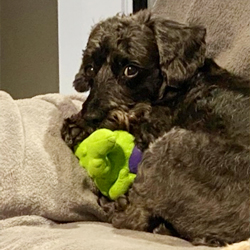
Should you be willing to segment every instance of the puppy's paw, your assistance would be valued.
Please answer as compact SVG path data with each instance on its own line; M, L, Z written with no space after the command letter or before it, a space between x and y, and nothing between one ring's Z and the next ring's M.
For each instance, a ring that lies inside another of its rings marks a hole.
M83 126L79 126L74 120L75 119L68 118L66 119L65 119L61 130L61 134L63 139L70 148L73 149L74 147L75 146L86 138L89 134L84 130Z
M172 233L164 224L163 222L161 225L160 223L160 225L153 229L153 233L156 234L168 235L172 235Z
M106 197L102 195L98 198L98 203L102 208L107 215L108 217L108 221L111 222L115 211L115 202L110 200Z
M119 197L115 202L115 207L116 211L124 211L127 207L129 203L128 201L128 197L125 195L123 195Z
M207 236L203 237L199 237L195 238L190 242L194 245L204 245L212 247L219 247L226 246L226 242L218 238L211 236Z

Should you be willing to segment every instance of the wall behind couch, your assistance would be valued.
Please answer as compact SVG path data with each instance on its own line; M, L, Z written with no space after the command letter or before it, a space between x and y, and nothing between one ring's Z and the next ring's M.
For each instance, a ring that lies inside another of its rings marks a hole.
M8 92L15 98L22 98L31 97L39 94L59 92L63 94L68 94L76 92L72 86L72 82L77 71L80 65L82 51L85 47L91 27L100 20L113 15L118 12L122 12L127 14L132 12L132 0L76 0L72 1L68 0L0 0L0 89ZM149 0L150 7L155 0Z
M75 91L72 86L72 82L80 64L82 51L85 47L91 26L102 19L125 10L132 12L132 0L57 0L0 0L0 89L7 91L15 98L21 98L30 97L39 94L58 92L65 94L75 93Z
M50 92L59 92L59 86L58 45L58 32L57 9L57 0L0 0L0 68L0 89L7 91L15 98L23 98Z

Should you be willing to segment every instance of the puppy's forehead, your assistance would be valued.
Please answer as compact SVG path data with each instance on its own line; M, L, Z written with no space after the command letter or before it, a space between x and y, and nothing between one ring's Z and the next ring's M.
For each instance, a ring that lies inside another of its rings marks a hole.
M113 17L96 25L92 31L86 49L86 53L90 55L98 51L103 54L106 53L106 56L111 53L113 54L115 53L124 54L124 56L135 57L139 60L144 60L145 58L155 45L154 35L151 29L144 24L140 23L135 20L127 18L117 17Z

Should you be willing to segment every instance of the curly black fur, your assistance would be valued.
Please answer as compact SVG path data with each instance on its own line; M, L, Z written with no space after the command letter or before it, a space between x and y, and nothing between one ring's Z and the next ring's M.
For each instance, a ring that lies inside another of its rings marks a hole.
M115 16L97 24L91 32L80 70L75 79L74 86L79 91L91 91L80 113L66 121L62 130L63 138L71 148L97 128L124 129L134 134L137 145L145 152L134 183L128 194L127 205L111 214L114 227L148 231L154 231L158 224L163 224L181 237L190 241L194 244L201 244L219 246L247 239L250 235L250 172L249 135L250 130L249 103L249 81L233 75L221 68L211 59L205 59L205 29L201 27L190 27L154 16L147 11L130 16Z

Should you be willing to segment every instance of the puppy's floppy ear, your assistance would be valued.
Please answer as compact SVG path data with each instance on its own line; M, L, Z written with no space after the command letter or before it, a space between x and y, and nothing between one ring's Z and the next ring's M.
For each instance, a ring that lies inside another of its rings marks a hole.
M202 27L197 26L191 27L187 27L181 24L171 21L160 18L151 18L151 27L153 30L155 35L155 39L158 47L159 55L160 65L165 81L162 86L160 95L163 95L166 86L178 87L184 81L191 77L195 73L196 69L204 64L205 56L205 40L206 30Z
M84 92L88 91L90 87L89 86L88 80L87 82L84 77L84 74L83 63L80 68L78 73L75 76L75 78L73 82L73 85L76 90L76 91L80 92Z

